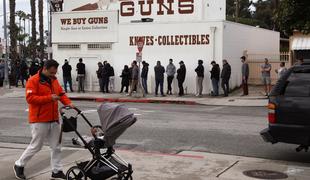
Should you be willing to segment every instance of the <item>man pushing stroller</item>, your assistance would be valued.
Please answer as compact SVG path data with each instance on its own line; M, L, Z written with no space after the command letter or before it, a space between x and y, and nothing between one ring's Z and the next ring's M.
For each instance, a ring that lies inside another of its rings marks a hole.
M69 98L65 94L56 77L55 78L59 64L54 60L47 60L44 64L43 68L35 75L29 79L26 85L26 99L29 106L29 121L32 135L32 139L30 143L19 159L15 163L13 169L17 179L26 179L24 172L24 168L32 157L41 150L45 138L47 138L51 149L51 162L52 172L51 179L66 179L66 177L62 170L61 159L61 145L59 141L59 137L61 129L59 124L58 101L61 101L63 105L73 106Z

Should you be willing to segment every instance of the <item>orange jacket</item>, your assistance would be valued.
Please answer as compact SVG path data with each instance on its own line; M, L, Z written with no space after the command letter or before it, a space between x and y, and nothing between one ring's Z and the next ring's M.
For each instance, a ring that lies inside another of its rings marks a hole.
M44 122L59 121L58 105L58 101L52 101L52 94L57 94L55 95L61 96L60 101L65 105L71 104L70 100L65 94L57 79L51 79L50 85L44 77L43 79L40 71L33 76L27 81L26 88L26 99L29 105L29 122L31 123Z

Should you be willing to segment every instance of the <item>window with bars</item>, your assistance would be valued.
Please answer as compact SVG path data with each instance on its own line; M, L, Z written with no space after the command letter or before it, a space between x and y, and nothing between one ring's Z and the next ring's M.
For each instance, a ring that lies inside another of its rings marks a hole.
M100 50L104 49L109 50L107 49L112 49L112 44L108 43L103 43L105 44L88 44L88 49L96 50L97 49L102 49Z
M80 48L80 44L58 44L58 49L79 49Z

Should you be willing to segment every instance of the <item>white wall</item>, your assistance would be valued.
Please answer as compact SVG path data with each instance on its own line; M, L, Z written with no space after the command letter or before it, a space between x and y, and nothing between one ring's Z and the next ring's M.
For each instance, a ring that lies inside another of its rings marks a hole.
M195 93L195 80L196 74L194 70L196 68L198 59L202 59L204 62L205 70L204 93L210 93L210 84L211 84L209 79L210 75L209 71L210 67L210 63L213 59L218 61L222 59L222 22L213 22L209 23L203 22L199 23L141 23L119 24L119 42L113 44L112 49L109 51L87 50L87 44L82 44L81 49L75 50L58 50L56 44L53 44L54 58L62 64L63 64L64 59L68 59L73 68L73 79L76 75L75 67L79 57L83 58L86 65L87 77L87 81L86 90L98 90L98 84L96 76L97 62L100 61L106 60L115 68L116 84L117 92L119 89L121 80L119 76L124 65L130 65L132 61L136 58L137 47L136 45L130 46L130 36L154 36L154 43L152 46L145 45L143 51L143 59L149 63L149 76L148 81L149 87L149 91L153 92L155 88L154 81L154 67L157 60L161 61L163 66L166 68L169 59L172 58L177 68L179 67L179 61L184 61L187 69L186 81L184 85L187 89L187 93ZM209 44L191 45L171 45L161 46L155 41L158 37L163 35L167 36L184 35L209 35ZM210 27L216 27L215 38L215 59L212 58L213 46L213 38ZM176 80L174 81L174 91L178 92ZM165 80L164 85L166 91L167 85L166 78ZM59 75L63 74L61 68L59 70ZM58 76L61 80L62 76Z
M271 55L278 54L279 52L280 36L279 32L264 29L246 25L226 21L224 22L223 47L223 58L228 60L232 68L232 73L233 75L230 82L233 87L237 86L241 84L241 63L240 58L246 50L249 53L262 54Z
M97 63L100 61L106 60L114 67L116 80L115 83L117 92L120 88L120 75L124 65L130 65L132 61L136 58L137 45L130 45L130 36L153 36L153 45L145 45L142 54L143 59L150 64L149 69L148 87L150 92L154 92L155 87L154 82L154 67L157 60L161 61L163 66L166 67L170 58L174 59L174 64L179 68L179 61L184 61L187 68L187 73L184 87L187 87L188 93L195 93L195 80L196 74L193 70L196 68L198 59L203 59L205 70L204 89L204 93L210 93L211 89L210 75L209 71L211 67L209 63L213 60L217 61L222 68L222 59L227 59L232 67L232 77L230 82L231 88L241 85L241 64L240 59L244 51L268 54L274 54L279 52L279 33L271 31L235 23L218 21L219 22L195 22L191 23L187 22L177 23L127 23L119 24L118 42L112 44L112 50L87 50L87 44L81 44L81 49L75 50L59 50L55 44L53 45L54 57L61 65L66 57L70 62L73 68L73 79L75 79L76 73L75 68L78 58L82 57L86 65L87 77L87 81L86 90L99 90L98 81L96 77ZM209 34L209 44L197 45L158 45L158 37L164 35L168 36L183 35L194 35ZM176 93L178 90L176 81L174 81L173 89ZM211 31L211 27L216 27L214 37ZM212 56L214 42L215 44L214 59ZM167 84L166 77L164 84L166 92ZM59 75L63 74L60 69Z
M176 35L209 34L210 43L206 45L182 45L161 46L156 42L154 40L154 45L146 46L145 44L142 55L143 59L150 64L149 69L149 77L148 81L149 87L149 91L154 92L154 67L158 59L166 69L169 59L172 58L177 68L179 67L179 61L184 61L187 69L187 73L184 87L187 87L188 93L195 93L195 80L196 74L194 70L196 68L198 59L202 59L204 62L205 70L204 93L210 92L209 70L210 62L213 60L212 55L212 49L213 39L210 28L212 26L217 27L215 39L216 43L215 60L222 59L222 22L200 23L152 23L120 24L119 35L120 35L118 44L117 42L113 48L115 70L122 68L124 64L130 64L135 58L137 50L137 46L129 46L129 36L154 36L154 39L163 35ZM176 80L173 89L178 91ZM167 83L165 78L164 86L166 91Z
M62 69L61 67L64 63L64 59L68 59L69 63L72 67L72 76L74 89L77 89L76 75L77 75L76 69L76 65L78 62L78 58L83 58L83 62L85 63L86 69L86 79L85 90L92 91L98 91L99 89L99 83L96 75L97 65L99 61L103 62L105 60L109 61L113 66L113 64L111 50L88 50L87 48L87 44L81 44L81 48L79 50L61 49L57 49L57 44L53 44L53 58L59 62L60 63L60 67L58 69L58 79L60 80L61 84L63 84L62 77Z
M147 1L145 0L126 0L133 3L129 5L123 5L123 12L126 13L134 11L134 14L129 16L122 16L120 13L120 23L129 22L133 20L141 20L141 18L152 18L156 22L162 22L187 21L194 22L192 21L211 20L225 20L226 16L226 0L191 0L185 1L174 0L172 4L171 9L174 11L173 14L167 14L167 8L162 7L158 4L157 0L153 0L153 2L151 5L151 15L141 15L140 10L140 6L139 2L145 1L145 4L142 5L144 13L149 11L149 4L146 4ZM64 12L69 12L76 8L83 6L87 4L93 4L98 2L100 0L64 0ZM115 0L105 0L106 3L110 2L108 6L107 5L107 10L121 10L121 3L126 1ZM164 13L163 15L156 15L160 7L161 7ZM167 0L163 1L165 6L169 7L169 4ZM185 14L184 10L194 10L186 13Z

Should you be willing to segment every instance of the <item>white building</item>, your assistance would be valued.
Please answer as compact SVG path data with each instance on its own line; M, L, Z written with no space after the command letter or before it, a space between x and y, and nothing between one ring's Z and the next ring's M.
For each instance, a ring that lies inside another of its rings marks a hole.
M170 58L174 59L174 64L179 68L179 61L184 61L187 69L186 80L184 84L188 93L195 93L195 80L196 74L194 70L196 68L198 59L203 59L205 68L204 93L210 93L211 87L209 70L211 61L215 60L221 67L223 59L227 59L232 68L232 74L230 82L231 88L241 85L241 66L240 57L246 52L262 54L279 54L279 33L273 31L226 21L225 0L140 0L114 1L109 4L109 0L82 0L76 1L64 0L63 12L54 13L52 17L52 27L53 58L62 64L65 58L69 60L74 70L79 58L83 58L87 70L86 90L99 90L98 81L96 76L97 62L106 60L114 67L116 80L116 87L119 91L120 81L119 77L124 65L129 65L136 58L137 48L136 41L138 37L144 37L145 43L142 53L142 59L150 63L148 83L150 91L154 91L154 67L159 59L165 68ZM142 22L141 18L149 18L150 22ZM177 91L177 84L175 80L173 91ZM76 71L72 71L73 79L76 75ZM62 73L60 69L59 76L60 80ZM165 89L167 83L165 78Z

